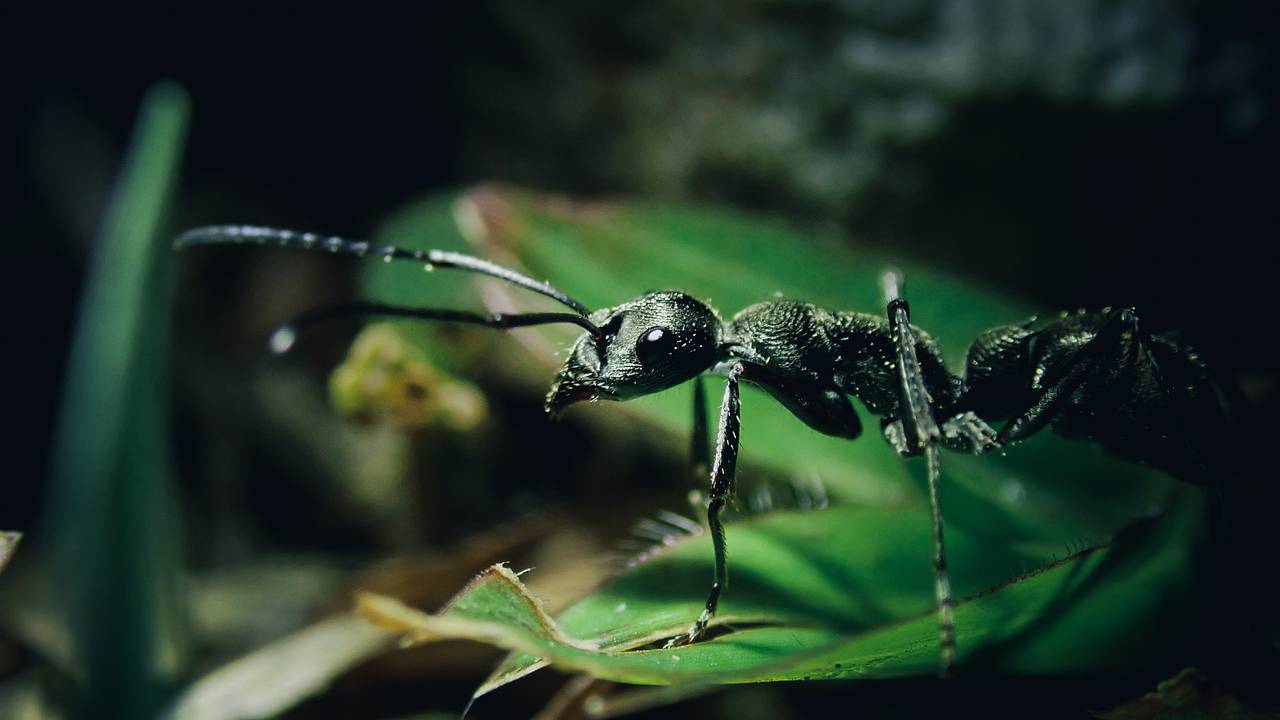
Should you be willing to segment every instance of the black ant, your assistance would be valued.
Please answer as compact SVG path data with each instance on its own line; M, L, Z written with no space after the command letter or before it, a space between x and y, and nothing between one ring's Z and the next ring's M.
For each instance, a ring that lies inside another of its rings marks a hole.
M498 314L356 302L314 309L275 331L271 345L276 353L287 351L302 328L339 315L386 315L471 324L503 329L559 323L573 324L587 331L576 340L546 399L546 411L555 418L576 402L602 400L624 401L694 380L694 464L711 468L707 515L714 550L714 580L703 611L687 632L668 641L667 648L694 642L706 631L727 581L725 532L719 515L734 491L740 427L739 381L763 388L811 428L827 435L855 439L862 433L861 422L848 398L854 396L879 419L884 437L901 456L926 455L932 512L942 668L948 673L955 659L954 601L949 588L939 496L939 448L980 455L1027 438L1050 424L1061 435L1095 440L1117 455L1156 466L1188 482L1206 482L1208 470L1184 424L1196 416L1224 428L1223 406L1199 356L1174 335L1145 333L1133 308L1083 312L986 330L970 346L963 375L950 373L930 336L912 326L898 273L885 273L886 315L828 310L803 301L777 300L753 304L725 322L705 303L678 291L651 292L617 306L593 311L552 286L486 260L451 252L415 250L255 226L214 226L190 230L179 237L175 246L248 243L312 249L468 271L494 277L554 299L573 312ZM714 458L709 458L702 378L708 373L728 378L718 421ZM1005 421L999 432L987 423Z

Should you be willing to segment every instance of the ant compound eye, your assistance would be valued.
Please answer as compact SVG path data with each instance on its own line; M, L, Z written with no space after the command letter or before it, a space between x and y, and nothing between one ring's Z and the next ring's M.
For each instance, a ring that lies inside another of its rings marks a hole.
M671 356L676 344L676 335L670 330L659 325L646 330L640 337L636 346L636 355L641 364L647 367L653 367Z

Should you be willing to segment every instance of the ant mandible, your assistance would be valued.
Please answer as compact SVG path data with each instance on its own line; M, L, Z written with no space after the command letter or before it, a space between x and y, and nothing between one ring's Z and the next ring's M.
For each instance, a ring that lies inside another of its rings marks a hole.
M651 292L617 306L593 311L554 287L487 260L440 250L417 250L263 227L226 225L192 229L178 237L175 246L254 243L411 262L491 276L554 299L573 311L499 314L357 302L312 309L276 331L270 344L276 353L287 351L302 328L341 315L384 315L478 325L502 329L568 322L583 329L553 383L544 407L553 418L581 400L629 400L694 380L694 463L711 471L706 516L714 549L714 579L703 610L687 632L668 641L667 647L693 643L704 634L727 582L726 541L720 513L733 494L740 435L739 382L760 386L813 430L853 440L863 431L850 395L880 419L883 436L901 456L926 456L933 523L934 561L943 674L950 672L957 651L939 497L939 448L980 455L1030 437L1050 425L1061 435L1095 440L1117 455L1156 466L1188 482L1205 482L1208 471L1181 419L1222 408L1200 356L1174 335L1145 333L1133 308L1078 313L986 330L969 347L963 375L950 373L930 335L912 326L900 274L885 272L885 315L829 310L803 301L777 300L753 304L725 322L706 304L678 290ZM713 458L709 458L702 377L707 373L726 377ZM1005 421L998 432L989 423Z

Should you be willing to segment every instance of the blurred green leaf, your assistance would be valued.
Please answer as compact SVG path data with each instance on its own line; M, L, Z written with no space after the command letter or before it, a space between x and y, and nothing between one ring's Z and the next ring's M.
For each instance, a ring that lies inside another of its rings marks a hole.
M476 694L480 696L550 662L561 668L627 683L732 683L823 678L890 677L936 673L938 665L938 632L929 567L930 530L927 518L881 509L834 508L815 512L778 512L737 523L731 531L738 551L731 569L731 591L713 625L731 631L684 648L635 650L685 630L700 609L710 565L707 537L685 538L611 582L552 621L509 569L497 565L481 574L438 616L427 615L380 596L364 596L361 611L380 625L422 642L464 636L517 651ZM1127 668L1156 658L1194 623L1194 608L1161 609L1167 596L1188 594L1195 580L1184 573L1199 524L1200 503L1188 496L1168 516L1119 536L1113 543L1082 550L1055 562L1049 547L1024 546L1013 549L958 532L949 537L960 602L955 613L963 672L1075 673ZM1019 567L1041 568L1020 574Z
M177 517L168 461L166 362L171 252L169 240L160 233L177 175L189 114L187 95L179 86L165 83L153 87L144 98L129 149L94 251L72 345L54 449L50 504L42 531L55 550L57 583L69 617L82 692L78 711L88 716L147 717L163 702L166 686L179 671L183 653L183 625L179 594Z
M473 431L483 420L487 412L484 396L472 385L458 380L433 365L423 352L405 340L402 331L390 323L379 323L365 327L353 342L345 361L331 372L329 384L330 403L344 416L362 422L388 422L405 429L441 427L457 432Z

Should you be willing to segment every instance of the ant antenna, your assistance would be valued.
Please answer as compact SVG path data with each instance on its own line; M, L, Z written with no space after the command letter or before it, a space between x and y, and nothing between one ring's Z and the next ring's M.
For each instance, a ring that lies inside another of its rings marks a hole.
M383 245L367 242L266 227L241 225L217 225L197 228L182 233L175 241L175 248L181 249L189 246L248 243L323 250L338 254L381 257L385 262L400 260L421 263L429 271L438 267L463 270L497 278L550 298L570 308L585 319L591 312L586 306L544 281L539 281L487 260L453 252L434 250L411 250L391 245ZM458 318L448 318L452 322L471 322ZM591 331L598 336L598 330L591 324Z
M595 337L601 337L601 329L581 315L555 312L508 314L485 314L459 310L436 308L416 308L358 301L350 303L319 307L305 312L274 330L269 343L271 351L276 354L284 354L292 348L300 331L333 318L349 315L374 315L402 317L486 326L498 329L506 329L558 323L574 324L585 329Z

